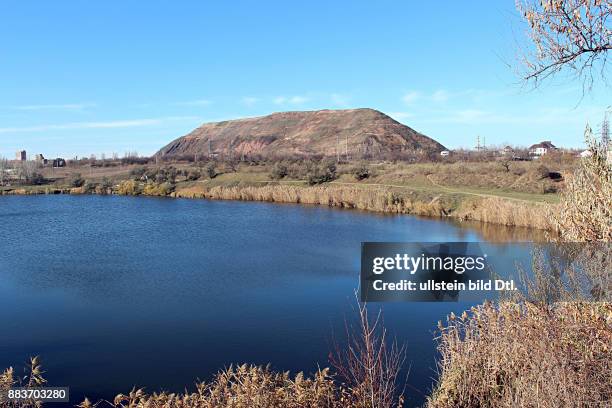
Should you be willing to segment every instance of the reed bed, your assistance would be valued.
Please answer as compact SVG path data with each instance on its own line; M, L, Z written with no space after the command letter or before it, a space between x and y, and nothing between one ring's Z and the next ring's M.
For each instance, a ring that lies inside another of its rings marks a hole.
M608 303L565 302L547 306L524 303L503 302L497 305L487 303L473 308L459 317L451 314L445 328L440 324L441 335L439 349L441 356L439 367L441 375L436 389L428 400L428 408L481 407L537 407L541 408L576 407L603 407L612 405L612 361L611 357L612 341L612 305Z
M167 183L139 183L133 180L125 180L111 189L96 189L85 191L81 188L63 189L36 189L30 190L20 189L3 191L2 194L13 195L44 194L110 194L125 195L164 196L221 200L261 201L268 202L307 204L385 213L404 214L433 217L451 217L460 219L490 223L514 227L525 227L551 231L556 229L557 225L551 221L550 213L557 207L550 204L532 203L495 197L461 200L451 194L435 195L385 187L370 186L354 187L332 185L316 186L288 185L265 185L261 186L243 185L220 185L211 187L197 186L184 187Z
M210 188L194 188L182 189L172 194L176 197L200 198L228 200L259 201L285 203L297 203L380 212L402 214L409 214L429 216L444 216L450 214L450 209L435 198L427 202L412 199L409 194L382 188L371 188L367 189L350 187L322 186L308 187L284 185L266 185L264 186L217 186Z
M490 197L467 203L460 207L455 216L464 220L471 220L498 224L515 227L529 227L549 231L556 231L556 225L553 220L552 216L558 206L552 204L530 203L499 198Z
M408 192L395 191L387 188L367 188L328 186L307 187L282 185L267 185L265 186L217 186L207 189L198 187L183 189L172 194L176 197L218 199L227 200L258 201L285 203L299 203L386 213L407 214L435 217L451 217L468 220L497 224L514 227L527 227L550 231L555 230L555 225L550 216L555 207L549 204L531 203L500 198L482 198L463 203L457 209L455 203L436 196L424 201L422 197L414 197Z

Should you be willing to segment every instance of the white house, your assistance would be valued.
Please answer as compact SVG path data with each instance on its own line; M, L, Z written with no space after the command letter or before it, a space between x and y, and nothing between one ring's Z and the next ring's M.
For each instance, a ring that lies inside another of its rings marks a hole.
M584 158L590 157L593 154L591 150L585 150L580 153L579 152L579 157Z
M532 145L529 149L529 153L534 156L542 156L553 151L558 149L550 142L552 141L544 141L537 144Z
M444 150L440 152L440 154L442 157L446 157L450 155L450 151L446 150Z

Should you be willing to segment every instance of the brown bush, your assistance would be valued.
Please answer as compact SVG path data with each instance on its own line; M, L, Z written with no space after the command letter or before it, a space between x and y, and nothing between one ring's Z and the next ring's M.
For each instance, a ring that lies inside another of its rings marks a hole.
M595 139L588 125L585 131L585 139L593 155L582 159L580 165L567 184L565 193L562 195L560 209L554 219L563 239L567 241L612 241L612 164L607 159L608 144Z
M490 303L475 307L460 317L451 314L446 327L440 326L441 333L439 349L441 356L439 366L441 374L438 384L427 405L431 408L480 407L536 407L543 408L574 407L603 407L612 404L612 389L609 382L612 377L612 331L611 327L612 305L608 303L558 303L545 307L524 303L503 302L496 306Z

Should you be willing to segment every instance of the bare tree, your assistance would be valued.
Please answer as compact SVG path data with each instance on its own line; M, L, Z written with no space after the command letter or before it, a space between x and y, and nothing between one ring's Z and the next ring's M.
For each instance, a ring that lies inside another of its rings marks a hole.
M563 71L571 72L582 81L585 88L590 89L593 83L593 72L600 68L602 78L605 78L606 61L608 53L612 48L612 29L611 24L612 4L611 0L517 0L516 4L529 26L528 33L533 45L522 51L522 58L525 71L520 74L526 82L530 82L537 86L543 79Z
M346 327L347 343L345 349L336 344L336 352L330 354L330 361L350 390L350 397L355 406L363 406L358 402L362 402L364 406L375 408L391 408L401 406L403 401L402 390L398 388L398 378L405 362L406 352L405 346L400 346L394 341L389 343L386 329L383 324L381 310L372 319L368 314L368 308L366 303L358 303L358 314L359 319L357 327Z
M7 169L9 168L9 164L8 160L2 157L0 157L0 186L3 186L7 178Z
M500 162L500 164L505 171L508 172L510 171L511 163L512 163L510 158L503 158Z

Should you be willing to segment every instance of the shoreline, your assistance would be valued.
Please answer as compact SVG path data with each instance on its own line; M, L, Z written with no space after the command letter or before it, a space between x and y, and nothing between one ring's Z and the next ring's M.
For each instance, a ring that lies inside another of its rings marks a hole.
M427 202L410 197L410 192L395 191L390 188L380 188L366 189L339 185L311 186L268 184L262 186L244 185L219 185L211 187L196 184L171 188L163 184L148 183L144 184L129 180L105 189L98 185L93 188L77 187L70 188L66 187L31 186L0 190L0 195L119 195L239 201L253 201L327 206L331 208L358 210L380 213L409 215L451 219L461 222L466 221L474 221L511 227L528 228L543 231L555 231L550 215L553 205L520 202L498 197L477 197L457 201L455 197L439 195Z

